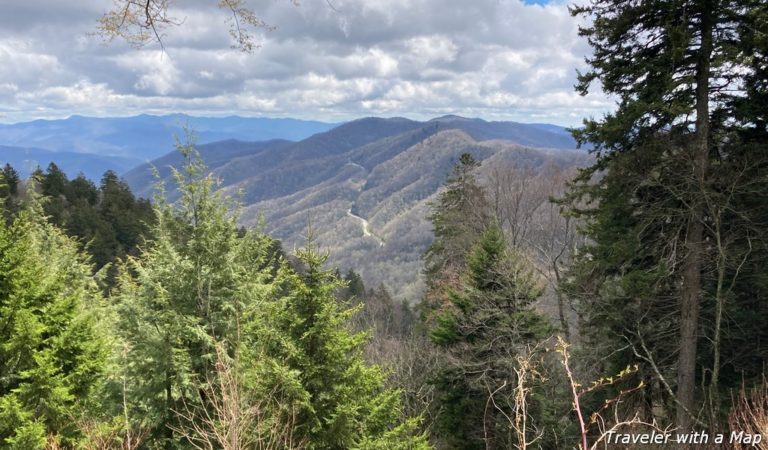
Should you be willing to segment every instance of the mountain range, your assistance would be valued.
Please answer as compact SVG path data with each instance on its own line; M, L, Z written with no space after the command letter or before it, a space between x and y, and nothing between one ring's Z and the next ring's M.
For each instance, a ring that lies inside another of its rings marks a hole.
M541 170L547 166L567 167L585 164L588 159L586 152L575 150L576 144L564 129L551 125L488 121L447 116L423 122L400 118L365 118L346 123L296 142L280 139L258 142L230 140L196 146L199 153L219 180L221 192L237 197L243 205L241 221L246 227L264 223L268 232L281 240L287 250L303 245L310 226L316 243L329 252L329 263L343 271L351 268L360 273L368 286L383 284L399 298L418 298L422 290L421 255L433 238L427 218L430 205L461 153L469 153L482 162L478 177L487 177L494 168L516 165ZM154 166L167 186L169 197L174 198L170 167L181 165L182 155L171 153L128 172L123 176L134 191L145 197L152 192Z
M469 153L482 163L477 176L487 179L496 167L525 166L538 172L550 166L565 167L586 164L588 158L565 129L554 125L488 121L448 115L423 122L402 118L365 118L339 124L283 119L243 118L204 118L179 115L157 116L146 115L124 118L93 118L76 116L56 121L43 120L0 126L0 161L11 163L24 175L52 160L71 177L80 172L97 181L107 168L120 173L138 196L151 197L158 175L166 184L169 197L175 199L170 167L180 167L184 157L174 149L174 134L184 139L184 124L195 133L198 153L220 182L221 193L237 197L242 204L242 226L265 224L267 232L282 241L287 251L304 244L310 226L316 243L329 252L329 263L343 271L351 268L360 273L369 287L383 283L396 297L415 299L422 293L421 255L432 240L432 230L428 221L429 207L461 153Z
M122 173L138 165L157 158L173 150L176 136L183 138L185 126L194 131L200 144L230 139L253 141L276 139L300 140L317 133L333 128L337 124L291 119L256 118L232 116L228 117L195 117L182 114L172 114L163 116L143 115L128 117L87 117L74 115L66 119L54 120L40 120L11 124L0 124L0 161L10 163L25 175L38 166L44 168L53 160L72 178L81 172L89 178L99 180L106 168Z

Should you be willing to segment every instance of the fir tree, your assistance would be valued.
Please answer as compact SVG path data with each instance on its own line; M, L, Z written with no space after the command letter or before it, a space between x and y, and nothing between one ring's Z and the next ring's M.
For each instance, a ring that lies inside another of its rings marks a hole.
M91 276L91 269L73 241L45 221L38 205L33 203L17 215L9 226L0 221L0 323L0 407L0 442L3 447L27 450L42 449L47 445L59 445L73 449L84 439L79 426L88 418L88 414L100 409L100 403L92 397L105 369L108 350L105 331L96 317L104 310L101 297Z
M297 256L301 266L298 273L287 272L284 279L286 296L277 310L278 332L291 339L273 355L296 371L301 388L301 398L305 399L299 414L299 434L305 438L309 448L318 449L353 448L384 449L415 449L428 448L425 437L416 432L416 419L410 419L403 422L400 395L398 391L384 388L384 374L379 367L366 364L361 355L368 333L349 331L348 322L358 309L343 307L333 295L343 283L332 271L322 268L328 256L319 253L310 240L305 248L299 251Z
M431 333L432 341L448 353L448 362L436 379L443 409L437 420L441 433L452 448L511 448L518 443L511 441L511 425L501 413L514 416L514 402L510 397L514 384L515 356L528 345L534 345L549 335L552 330L546 319L531 309L532 302L542 294L542 287L520 256L508 248L501 229L493 225L482 236L467 258L467 270L463 277L461 288L450 292L450 304L440 311ZM491 392L495 397L495 406L489 411L487 407Z
M714 297L715 310L722 310L725 300L712 274L729 264L730 280L737 280L731 261L744 260L744 237L753 233L757 221L739 229L717 227L713 217L728 220L722 211L736 211L737 205L724 192L717 173L727 167L736 169L728 175L731 191L762 192L752 184L753 167L765 166L743 149L764 147L766 133L763 108L756 101L765 91L765 63L754 60L766 52L766 17L764 1L677 1L668 3L603 0L572 9L574 14L595 18L581 32L593 48L589 71L581 75L578 89L585 94L593 82L599 81L604 91L618 97L617 110L599 121L590 119L575 134L581 143L591 143L598 158L596 164L581 174L574 195L573 211L588 219L587 234L592 240L573 269L571 286L582 300L583 313L604 331L602 342L615 365L638 357L644 364L646 410L648 414L669 393L679 429L690 430L698 418L700 364L717 356L701 354L702 336L710 334L716 341L722 326L716 324L712 332L705 331L701 318L713 314L709 299ZM743 241L716 255L707 241L729 234L728 241ZM755 218L755 208L742 204L737 215ZM598 173L597 187L590 180Z

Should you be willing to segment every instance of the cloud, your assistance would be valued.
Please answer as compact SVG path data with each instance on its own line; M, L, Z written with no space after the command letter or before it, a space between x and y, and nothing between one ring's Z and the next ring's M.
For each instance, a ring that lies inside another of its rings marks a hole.
M275 30L256 30L259 48L249 55L230 48L226 11L217 9L214 0L185 0L171 13L184 24L166 31L164 53L154 46L136 50L119 41L106 45L87 33L94 31L97 19L112 3L108 0L85 0L76 7L58 0L11 0L0 20L0 99L4 122L78 114L123 115L138 112L208 114L278 115L325 120L345 120L367 115L396 115L419 118L452 113L498 120L545 121L568 125L578 124L582 117L601 114L611 108L611 102L598 92L583 98L574 93L575 69L584 67L583 58L590 49L577 35L578 24L561 1L537 6L514 0L355 0L303 1L298 7L288 0L252 0L249 4Z

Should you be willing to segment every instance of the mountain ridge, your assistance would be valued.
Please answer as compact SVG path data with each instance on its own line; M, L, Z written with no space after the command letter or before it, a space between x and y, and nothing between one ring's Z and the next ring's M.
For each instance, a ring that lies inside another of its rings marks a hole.
M329 265L358 271L369 286L385 284L397 298L419 298L423 287L421 277L421 255L432 240L431 226L427 220L430 204L436 199L442 185L462 153L471 153L481 164L477 176L487 179L495 168L522 165L538 171L549 165L564 167L586 164L587 152L575 150L576 143L564 128L546 124L522 124L514 122L495 122L449 115L426 121L418 121L400 117L392 118L366 117L335 126L296 141L281 139L254 141L231 139L195 144L200 156L220 182L217 186L223 194L235 197L242 203L240 225L247 226L266 223L265 231L279 239L289 248L303 245L310 223L317 244L329 252ZM124 178L136 195L150 197L158 180L163 182L170 200L174 202L176 195L170 167L179 167L184 159L180 153L173 151L126 171Z
M294 119L231 116L227 117L201 117L182 114L156 115L143 114L124 117L95 117L76 115L63 119L38 119L33 121L8 124L0 124L0 145L23 148L31 147L52 152L66 152L69 159L79 157L80 164L87 166L89 158L107 158L116 157L129 160L129 164L112 167L116 172L123 173L138 165L161 157L174 149L175 135L183 140L185 126L194 131L199 143L203 144L230 139L245 141L263 141L275 139L298 141L336 126L338 124ZM8 154L0 154L0 159L8 162L13 158ZM102 174L86 173L90 178L100 178ZM66 171L69 176L75 176L77 172ZM45 167L51 161L44 161L41 165Z

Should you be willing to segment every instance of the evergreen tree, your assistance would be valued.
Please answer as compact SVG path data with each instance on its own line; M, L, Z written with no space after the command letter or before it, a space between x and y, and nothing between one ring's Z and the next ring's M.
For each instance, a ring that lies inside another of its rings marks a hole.
M185 447L185 441L178 433L187 426L179 415L185 410L196 420L203 416L202 409L211 407L201 395L216 377L217 360L221 355L224 359L235 358L243 349L253 345L255 337L242 332L256 326L252 323L266 298L274 293L268 282L272 277L268 258L271 241L265 235L250 231L239 237L236 216L229 214L231 204L213 194L214 180L203 176L204 167L189 146L179 146L187 162L182 172L174 172L182 196L176 205L167 204L158 196L155 206L158 220L153 228L151 245L137 257L129 259L121 271L116 296L119 333L128 351L125 367L131 417L142 418L152 431L150 446L169 448ZM108 214L118 214L123 193L114 176L107 174L102 183ZM246 360L241 363L248 369L250 362ZM224 355L218 353L223 347Z
M214 182L189 145L179 146L187 161L182 171L174 174L181 197L173 206L158 198L155 203L158 220L149 246L122 268L115 296L119 335L127 351L124 366L130 418L145 420L152 432L149 448L187 448L191 442L207 442L219 448L217 432L227 421L226 412L233 407L252 420L238 429L238 445L245 448L254 440L273 446L300 445L312 448L424 448L425 438L413 434L413 420L400 424L399 392L383 389L383 372L362 362L361 349L366 335L350 333L346 323L353 311L342 308L334 295L342 283L321 267L324 260L312 247L299 252L299 271L271 258L279 255L279 246L266 236L253 230L244 232L237 225L237 214L231 214L232 204L213 193Z
M345 299L355 299L360 300L365 296L366 290L361 276L352 269L349 269L343 278L346 285L341 297Z
M432 223L434 239L425 254L425 270L429 280L441 272L448 272L454 268L459 271L463 270L468 249L473 246L489 222L486 208L487 202L484 192L475 179L474 172L480 165L469 153L463 153L454 167L435 203L431 205L431 211L428 219Z
M340 304L334 294L343 283L331 270L322 269L328 256L317 252L310 239L307 246L296 254L301 265L298 272L287 272L283 280L286 294L276 312L278 332L290 338L288 344L276 350L274 356L296 371L301 389L301 398L305 399L298 417L299 434L305 438L308 448L319 449L354 448L385 449L415 449L428 448L425 437L417 434L415 418L401 423L402 409L399 391L384 388L384 375L379 367L367 365L363 359L362 352L368 334L350 332L348 322L357 309L349 309Z
M474 172L480 164L470 154L466 153L461 155L451 174L447 179L443 190L434 203L430 205L431 212L427 219L432 223L434 239L424 254L425 278L427 289L421 308L426 320L430 322L434 310L438 309L447 301L447 293L450 288L457 287L460 280L460 274L466 270L466 258L470 249L474 246L490 222L485 192L475 179Z
M7 189L7 195L14 196L18 195L18 188L20 180L18 173L10 164L6 163L2 170L2 176L4 181L6 185L5 189Z
M13 167L6 163L5 165L0 173L0 199L3 199L4 215L6 220L10 221L12 215L16 214L19 210L18 189L20 181L20 178L17 172Z
M91 255L95 273L127 255L135 255L139 246L148 232L149 226L154 222L154 213L149 201L135 198L126 184L113 171L106 172L98 188L81 174L72 180L68 180L66 175L52 162L45 173L38 168L29 179L38 180L44 211L50 222L78 240L82 249ZM6 199L7 214L13 215L18 209L19 196L10 194ZM111 266L105 279L107 291L114 283L115 269ZM13 169L7 165L6 170L10 179L18 180ZM6 196L0 190L0 195Z
M45 221L38 205L33 203L15 217L9 226L0 220L0 347L0 445L4 448L26 450L47 448L46 444L74 448L84 439L79 426L95 410L100 410L100 401L92 397L105 369L108 352L106 336L96 317L104 310L101 297L91 276L91 269L79 253L75 243Z
M36 178L39 183L45 198L43 202L44 210L50 222L60 228L64 228L69 218L70 213L69 206L69 181L66 175L55 163L51 162L43 175Z
M746 229L717 232L711 219L738 206L720 193L723 185L716 181L718 171L728 167L735 169L728 177L739 180L739 189L752 183L744 178L755 172L743 168L765 166L742 149L764 146L766 133L763 112L755 101L765 89L764 62L757 62L754 57L765 54L766 15L764 1L680 0L668 3L601 0L573 9L572 13L595 18L582 32L593 48L589 72L580 75L579 91L586 93L591 83L600 81L603 91L619 97L618 109L600 121L589 120L575 134L580 143L593 143L598 162L581 174L573 196L573 211L588 219L587 232L592 241L573 269L571 290L581 294L583 312L611 341L606 344L614 364L639 357L645 364L641 372L655 382L646 383L645 401L649 415L656 404L668 402L675 406L677 426L689 431L697 420L698 366L713 356L700 354L702 335L719 335L721 323L712 332L703 329L700 317L710 314L712 302L719 311L726 301L711 281L712 261L723 268L743 253L743 244L729 246L729 256L716 256L706 242L722 232L743 243ZM677 334L677 348L670 348L670 336ZM753 208L735 214L755 217ZM739 276L731 266L729 279ZM652 391L657 387L665 393L661 397ZM600 173L596 186L590 180Z
M467 272L463 275L461 288L450 292L450 304L439 312L435 325L431 330L432 341L448 353L447 364L436 378L442 409L438 419L439 430L451 448L512 448L519 443L512 441L511 423L505 419L515 414L513 392L516 357L527 345L534 345L549 335L552 330L546 319L531 309L531 304L542 294L542 287L532 272L516 254L508 248L501 229L493 225L482 236L467 258ZM494 395L494 407L489 409L489 395Z

